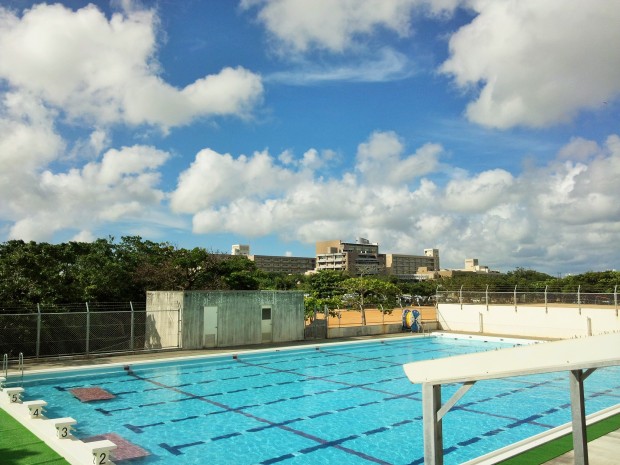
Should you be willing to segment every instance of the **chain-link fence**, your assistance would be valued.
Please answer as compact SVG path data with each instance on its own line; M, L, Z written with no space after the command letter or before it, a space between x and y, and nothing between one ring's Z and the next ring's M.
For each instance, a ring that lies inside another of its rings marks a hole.
M126 303L93 303L71 304L49 307L40 305L29 308L0 308L0 354L8 354L8 359L16 359L21 352L25 358L33 358L68 355L140 351L145 349L145 339L147 335L147 316L145 303L124 302ZM179 309L157 310L166 314L165 318L179 319ZM178 341L176 346L161 348L178 348Z
M579 288L574 292L559 292L546 289L538 291L526 290L520 290L516 287L510 291L482 290L468 290L462 287L457 290L448 290L438 287L436 293L436 303L446 303L500 305L555 305L569 305L584 306L588 305L605 306L618 309L619 301L618 286L614 287L614 292L582 292Z

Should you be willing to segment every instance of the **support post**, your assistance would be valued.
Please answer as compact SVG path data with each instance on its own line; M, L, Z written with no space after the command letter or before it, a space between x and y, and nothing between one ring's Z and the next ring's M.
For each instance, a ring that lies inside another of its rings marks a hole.
M36 358L38 359L40 355L41 330L41 315L40 304L37 304L37 327L36 332L37 330L36 339Z
M569 375L571 406L574 456L574 461L575 465L589 465L586 428L584 395L583 382L585 378L583 374L582 370L570 370Z
M85 343L85 351L86 355L89 355L90 349L90 314L88 302L85 303L86 309L86 322Z
M438 417L438 412L441 406L441 385L435 385L428 383L422 384L423 404L423 423L424 445L424 461L425 465L443 465L443 445L442 422Z
M135 331L134 326L135 322L134 311L133 303L131 301L129 302L131 311L130 332L130 350L134 351L134 343Z

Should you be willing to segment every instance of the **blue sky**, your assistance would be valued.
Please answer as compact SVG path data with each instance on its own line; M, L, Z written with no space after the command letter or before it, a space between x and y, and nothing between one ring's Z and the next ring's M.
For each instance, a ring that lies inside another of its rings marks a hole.
M617 269L620 262L620 52L620 4L614 0L581 1L389 0L261 0L65 2L51 5L20 0L3 1L0 13L0 238L56 242L136 235L177 245L229 251L232 244L249 243L254 254L313 256L315 240L367 238L380 244L382 252L421 254L425 248L439 248L442 268L461 268L466 257L504 272L520 266L554 274Z

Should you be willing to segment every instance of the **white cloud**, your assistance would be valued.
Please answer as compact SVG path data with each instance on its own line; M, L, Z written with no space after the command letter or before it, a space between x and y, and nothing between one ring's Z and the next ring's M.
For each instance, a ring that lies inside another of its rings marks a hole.
M296 69L271 73L264 77L265 82L272 82L296 85L313 85L319 83L338 81L361 82L384 82L404 79L414 74L414 70L409 58L405 55L388 47L384 47L375 52L368 51L366 55L359 57L355 55L347 61L345 57L339 57L337 64L331 64L323 62L320 64L308 62L302 59L296 60Z
M592 2L577 0L525 0L517 2L505 1L471 0L469 4L477 14L473 21L460 29L450 38L450 57L441 68L442 72L453 76L458 85L465 88L481 86L480 95L467 106L467 117L472 121L486 126L507 128L519 125L538 127L570 121L580 110L601 108L606 101L617 98L620 93L620 56L612 44L620 43L620 4L615 0L600 0Z
M220 154L210 149L204 149L197 154L195 159L189 168L180 174L178 186L171 196L171 207L178 212L192 213L202 209L212 207L235 198L258 195L263 196L284 191L300 177L297 173L277 166L267 152L256 152L252 157L242 156L235 159L229 154Z
M350 47L357 36L370 34L380 27L388 29L401 36L409 35L409 13L416 2L409 0L394 0L389 2L382 0L343 0L336 2L328 0L316 0L309 2L302 0L268 0L266 1L243 1L242 5L245 9L259 4L258 18L273 36L290 48L303 52L312 47L322 48L335 52L341 52Z
M150 147L139 146L108 150L103 156L101 162L90 162L80 169L72 169L64 173L53 173L49 169L39 174L31 174L31 179L37 187L15 192L11 195L12 217L14 221L9 234L10 238L19 238L27 240L48 240L57 231L76 229L84 231L90 231L105 223L141 220L148 223L154 210L158 209L164 197L164 193L156 188L160 177L157 171L168 158L168 154ZM9 189L11 184L1 184L2 189Z
M447 184L444 197L442 203L443 208L448 211L466 212L471 213L483 212L502 203L510 203L512 200L511 189L514 181L512 175L504 170L496 169L483 172L472 178L456 179L451 181Z
M374 132L368 141L359 145L357 156L357 168L366 180L374 184L382 182L398 184L411 181L437 170L440 166L439 158L444 149L439 144L426 144L420 148L413 154L403 158L404 147L401 141L394 132Z
M357 41L374 34L380 29L389 30L401 37L407 37L411 34L410 17L414 11L418 10L432 16L443 16L455 10L462 0L343 0L336 1L328 0L314 0L310 2L303 0L241 0L241 7L245 9L258 8L258 18L274 38L289 51L305 52L312 48L324 49L331 52L340 53L355 46Z
M603 146L585 140L569 142L558 154L558 159L545 166L533 167L518 176L499 169L472 174L440 164L437 158L444 150L436 144L424 144L412 155L403 157L403 141L393 132L374 132L358 149L357 165L339 178L324 177L321 166L297 171L299 165L292 162L283 169L267 151L256 154L257 159L218 154L207 149L200 152L195 165L180 177L178 190L172 194L173 199L181 191L186 199L204 199L193 203L193 231L199 234L229 232L248 237L276 234L287 239L310 243L323 239L352 237L365 233L386 252L421 254L423 248L439 247L444 266L461 267L465 257L478 257L492 265L507 267L528 266L545 270L551 260L560 266L583 259L575 253L565 253L601 241L616 243L620 237L620 207L617 201L617 180L620 176L620 136L610 136ZM407 170L427 150L431 151L434 170ZM589 157L577 162L565 159L568 152L582 153L574 145L586 147ZM453 171L457 172L444 186L432 180L435 172L446 176ZM618 252L611 252L609 264L618 259ZM251 189L245 171L253 171ZM255 162L261 169L249 170Z
M242 68L225 68L216 74L202 77L181 90L161 80L156 59L158 18L152 10L130 8L124 14L116 13L109 19L92 4L75 12L59 4L49 5L42 4L25 11L21 17L6 9L0 7L0 77L17 91L30 93L44 100L47 104L60 109L71 119L82 119L99 124L126 123L135 125L148 124L166 128L186 124L196 117L219 115L235 115L246 116L262 95L262 85L260 77Z

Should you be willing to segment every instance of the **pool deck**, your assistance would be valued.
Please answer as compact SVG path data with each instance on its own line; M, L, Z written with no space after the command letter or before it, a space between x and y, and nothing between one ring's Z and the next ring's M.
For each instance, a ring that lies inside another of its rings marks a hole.
M410 332L373 336L366 336L341 339L309 340L294 342L232 347L217 349L159 351L126 355L109 354L86 357L61 357L54 359L26 360L24 366L24 374L45 370L61 369L82 367L105 366L111 364L126 364L178 358L193 357L209 355L223 355L240 353L249 351L274 349L288 347L300 348L306 346L311 347L324 344L333 343L351 342L385 338L412 337ZM618 454L620 450L620 430L616 430L602 437L588 443L589 465L616 465L618 461ZM566 465L575 463L572 451L540 465ZM15 370L9 370L9 374L16 375ZM27 464L37 465L34 461ZM17 461L14 465L20 465ZM425 337L420 335L414 337ZM505 334L500 337L507 337Z
M589 465L618 465L618 455L620 452L620 429L605 435L588 443ZM545 463L542 465L570 465L574 464L574 453L571 451Z

